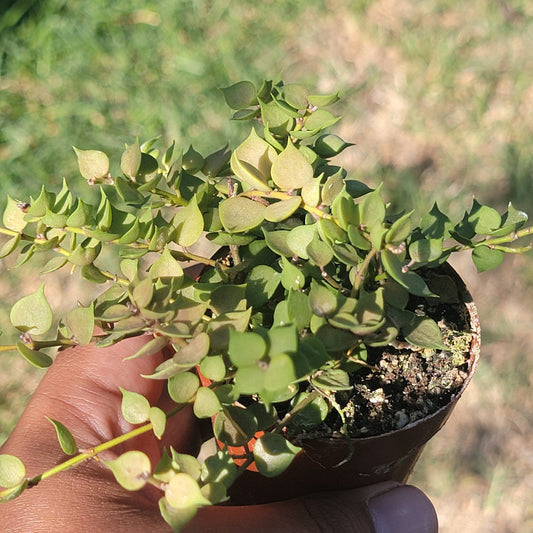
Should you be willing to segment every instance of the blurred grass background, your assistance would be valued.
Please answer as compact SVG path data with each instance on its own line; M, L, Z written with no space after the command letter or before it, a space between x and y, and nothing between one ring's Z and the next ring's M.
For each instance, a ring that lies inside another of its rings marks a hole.
M357 143L340 161L354 174L374 186L384 179L392 201L428 209L436 199L459 217L474 196L503 210L508 202L533 214L533 4L527 0L375 0L310 0L306 2L205 0L164 0L139 3L69 0L7 0L0 9L0 189L21 201L38 192L42 183L59 186L63 177L75 182L79 173L71 146L105 150L117 162L125 142L162 135L166 146L174 139L186 149L190 143L205 154L243 136L239 124L232 123L218 88L242 79L282 78L287 82L301 82L321 92L340 90L343 99L336 109L345 116L337 131L347 140ZM483 355L479 371L449 423L428 447L412 478L435 502L443 532L524 533L533 531L533 332L533 264L531 258L514 257L496 272L477 276L466 258L455 262L477 301L483 328ZM41 375L15 356L4 352L0 358L0 442L6 437ZM41 282L27 271L12 272L0 267L1 329L8 330L8 310L20 293ZM74 280L48 289L59 302L81 290Z

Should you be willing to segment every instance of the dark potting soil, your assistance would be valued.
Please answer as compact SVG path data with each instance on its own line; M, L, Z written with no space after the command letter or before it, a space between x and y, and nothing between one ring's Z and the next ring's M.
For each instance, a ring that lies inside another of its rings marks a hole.
M411 309L418 314L423 314L434 319L440 327L445 345L450 346L450 351L419 348L401 340L394 341L393 346L369 349L367 362L370 367L364 367L351 376L353 390L336 392L336 400L345 418L345 427L338 411L332 410L321 426L313 431L327 437L347 431L350 438L368 437L396 430L432 414L449 403L451 399L461 388L468 375L468 362L472 336L470 332L470 320L466 307L462 304L435 304L416 298L411 301Z

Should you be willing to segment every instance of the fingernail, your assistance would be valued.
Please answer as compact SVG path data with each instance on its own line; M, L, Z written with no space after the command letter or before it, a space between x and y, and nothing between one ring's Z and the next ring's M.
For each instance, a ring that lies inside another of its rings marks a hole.
M370 498L367 502L367 506L374 523L376 533L438 533L438 521L435 509L425 494L415 487L411 486L401 486Z

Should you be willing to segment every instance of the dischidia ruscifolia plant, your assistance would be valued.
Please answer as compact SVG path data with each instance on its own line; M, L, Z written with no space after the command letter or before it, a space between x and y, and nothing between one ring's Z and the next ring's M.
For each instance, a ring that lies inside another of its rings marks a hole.
M142 451L130 451L106 463L125 490L140 490L147 482L161 489L160 509L164 518L176 531L194 516L199 507L224 502L234 480L252 463L263 476L274 477L285 470L299 450L293 435L321 427L329 416L336 415L338 439L353 436L338 396L353 389L353 377L376 365L375 350L400 343L454 357L452 342L434 318L420 311L420 302L450 301L452 280L443 275L432 276L452 253L469 250L479 272L499 266L505 254L530 251L532 244L517 245L517 240L532 234L525 214L510 205L505 215L476 201L456 224L435 205L428 213L396 212L382 198L382 186L372 189L329 161L351 144L325 131L339 119L325 108L337 102L338 95L315 95L299 85L265 81L259 89L245 80L222 90L235 120L255 120L249 136L233 150L224 148L204 157L191 146L184 151L173 144L160 155L154 140L128 145L120 158L120 173L111 174L109 158L101 151L74 148L86 184L99 189L100 201L93 205L73 195L66 182L57 194L44 189L28 202L8 198L0 234L7 236L0 249L0 257L17 254L15 267L32 261L41 274L68 269L103 287L98 296L60 317L58 327L42 286L13 305L9 319L20 334L20 341L1 350L15 349L32 364L42 368L52 364L51 349L92 343L103 348L130 336L147 335L151 339L131 358L147 356L166 348L169 357L145 379L165 380L176 407L166 414L139 394L123 389L122 413L127 422L140 425L135 431L81 452L67 427L53 419L61 449L71 458L30 480L21 461L12 455L0 455L0 498L7 502L26 489L143 431L163 435L167 419L190 403L199 419L212 419L219 450L203 460L169 449L155 466ZM202 264L201 273L193 279L182 270L188 265Z

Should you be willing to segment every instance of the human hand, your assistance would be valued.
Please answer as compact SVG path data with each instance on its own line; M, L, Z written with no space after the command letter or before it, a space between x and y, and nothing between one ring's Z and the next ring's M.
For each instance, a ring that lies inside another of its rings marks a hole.
M61 352L43 379L14 431L0 451L18 456L26 466L28 475L33 476L66 459L56 441L54 428L44 416L59 420L70 429L79 447L88 449L134 428L121 417L122 395L118 387L144 394L152 404L163 408L171 406L161 381L144 379L140 374L149 374L164 358L162 354L126 361L122 360L137 350L148 338L135 336L109 348L79 347ZM183 530L187 532L234 531L302 532L325 531L364 533L413 532L427 533L437 531L437 519L433 507L425 495L415 488L390 482L359 489L310 495L288 501L245 507L217 506L203 508ZM128 492L118 485L109 469L94 460L46 479L38 487L25 491L18 499L0 505L4 531L9 533L63 531L70 533L100 531L138 533L171 531L160 515L157 503L160 494L148 485L139 492ZM158 440L149 432L105 452L102 459L112 459L131 449L139 449L145 452L154 464L159 460L163 446L170 443L180 452L196 454L200 443L199 430L190 410L184 410L170 420L163 441Z

